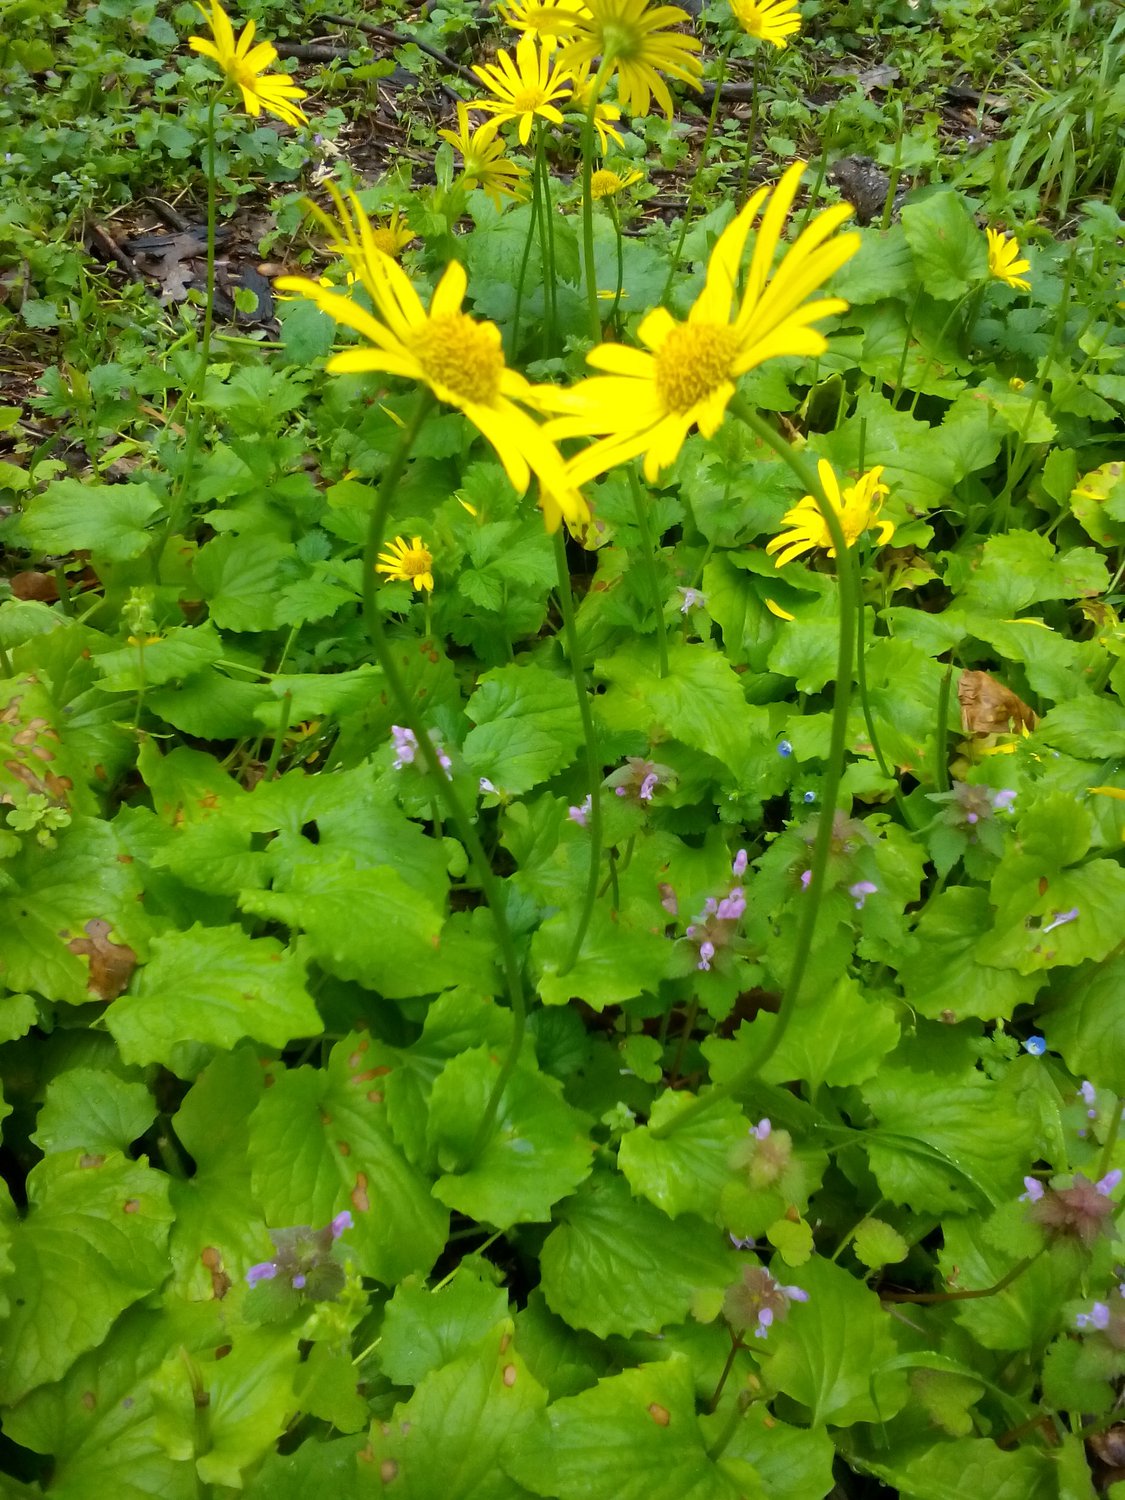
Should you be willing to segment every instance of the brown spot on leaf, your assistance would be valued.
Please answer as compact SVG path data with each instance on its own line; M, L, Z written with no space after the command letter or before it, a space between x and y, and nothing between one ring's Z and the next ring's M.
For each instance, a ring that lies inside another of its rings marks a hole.
M372 1090L367 1093L366 1097L367 1101L373 1104L380 1104L384 1102L384 1096L382 1092L377 1090Z
M337 1144L337 1148L340 1154L345 1157L350 1155L351 1148L349 1143L345 1141L339 1141Z
M123 1212L129 1215L138 1213L140 1210L140 1202L136 1198L127 1200L123 1206Z
M98 1153L84 1153L79 1159L78 1165L80 1170L95 1169L99 1168L104 1164L105 1158L104 1154Z
M666 1408L654 1402L649 1405L648 1411L653 1421L658 1425L665 1427L669 1425L670 1421L670 1414Z
M96 1408L97 1402L95 1394L88 1390L83 1392L81 1399L81 1403L84 1409L88 1411L92 1411Z
M217 1247L207 1246L201 1251L200 1260L209 1273L211 1281L213 1299L222 1301L232 1285L231 1278L224 1272L221 1252Z
M1045 876L1040 876L1038 882L1037 889L1040 897L1044 896L1047 892L1049 888L1049 881Z
M371 1206L368 1194L368 1182L367 1175L361 1172L357 1174L355 1186L350 1196L350 1200L358 1212L367 1212Z
M502 1378L504 1385L509 1388L515 1385L517 1377L517 1369L514 1364L510 1364L504 1367Z
M127 987L137 963L137 955L130 946L113 942L110 938L111 924L101 919L92 919L85 924L86 937L73 939L67 944L69 951L80 956L87 956L89 963L87 989L103 1001L111 1001L117 998Z
M392 1459L384 1459L380 1466L380 1478L384 1484L388 1484L396 1478L398 1473L398 1465L396 1461Z

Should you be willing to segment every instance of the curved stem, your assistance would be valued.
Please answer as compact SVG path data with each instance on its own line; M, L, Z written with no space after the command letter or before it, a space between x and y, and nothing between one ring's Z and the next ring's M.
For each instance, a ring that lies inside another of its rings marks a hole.
M614 228L616 239L616 279L614 299L610 310L609 321L616 331L616 335L620 337L619 311L623 288L624 270L624 261L623 238L619 212L612 197L607 200L609 212Z
M693 177L681 222L680 231L660 300L660 304L665 304L678 271L683 248L694 211L697 205L702 174L705 168L720 105L726 67L732 43L730 38L719 56L714 97L695 173Z
M556 532L554 541L560 606L562 612L567 653L576 691L585 744L590 810L587 820L590 844L589 868L583 905L567 959L558 972L561 976L569 972L577 961L591 918L597 894L602 842L602 815L600 798L602 767L579 642L569 571L566 555L564 530L561 526Z
M546 157L546 130L542 121L536 121L536 149L535 168L540 180L539 209L541 217L540 240L543 268L544 298L544 355L548 357L554 345L557 322L557 281L555 261L555 250L550 183Z
M864 607L858 581L858 571L854 557L849 553L844 564L856 571L857 626L856 665L856 682L866 729L881 775L892 783L892 794L895 804L907 827L913 828L897 777L888 766L879 741L869 700L866 672L864 632Z
M748 126L742 167L740 175L736 207L745 202L754 143L757 133L759 115L761 76L761 60L763 44L759 43L754 53L752 73L752 89L751 114Z
M369 521L363 559L363 609L373 652L405 726L411 730L433 787L447 808L472 861L479 885L492 915L513 1017L512 1039L481 1120L469 1156L470 1161L479 1155L491 1133L503 1092L518 1062L526 1027L526 1008L519 962L501 892L473 821L468 815L449 776L442 767L436 747L422 723L388 641L378 604L375 567L384 539L388 514L415 440L435 401L424 391L386 467Z
M795 951L785 989L771 1033L756 1056L723 1084L715 1085L666 1122L649 1130L653 1138L661 1139L681 1128L687 1121L745 1088L760 1072L781 1044L795 1013L814 937L823 893L846 750L854 662L856 594L855 577L842 527L813 467L736 394L729 407L763 442L767 443L790 468L816 502L831 537L838 561L839 624L836 675L829 754L823 781L821 810L810 862L811 879L800 908Z
M507 355L513 360L518 354L521 315L526 277L532 245L536 236L539 222L539 176L536 170L532 177L532 202L527 234L522 254L516 287L516 293L511 334L511 341Z
M607 73L613 63L604 56L591 87L590 99L582 131L582 209L583 251L589 331L595 345L601 340L601 323L597 292L597 278L594 251L592 182L596 109Z
M655 559L655 544L648 516L645 499L634 464L628 464L628 471L637 522L641 536L644 564L652 604L655 614L660 678L667 677L669 668L666 625Z

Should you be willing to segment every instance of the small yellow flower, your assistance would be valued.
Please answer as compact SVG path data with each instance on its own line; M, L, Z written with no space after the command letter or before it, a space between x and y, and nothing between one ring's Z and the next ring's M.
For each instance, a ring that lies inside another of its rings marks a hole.
M520 179L527 176L526 169L507 159L503 142L496 139L500 121L494 118L476 127L470 124L467 105L457 103L458 131L443 130L438 133L463 157L463 178L467 184L479 186L498 210L504 197L519 200L522 196Z
M244 107L250 116L257 117L263 109L285 122L293 125L308 124L307 117L294 101L306 97L306 92L298 87L288 76L280 74L269 75L264 72L277 60L277 49L267 41L252 47L256 26L254 19L249 20L236 42L231 21L218 0L211 0L210 15L203 5L196 6L212 30L213 40L193 36L189 38L189 46L198 53L214 60L229 80L241 90Z
M613 170L602 168L593 173L591 179L591 196L595 200L616 196L625 189L642 180L642 173L634 170L622 176Z
M551 61L550 48L539 46L531 33L524 33L517 46L515 63L507 51L499 51L497 64L474 66L473 70L495 97L471 102L472 106L492 112L500 124L514 119L519 122L518 136L521 144L528 144L534 119L539 118L561 126L564 119L556 104L568 99L572 92L566 71Z
M583 0L510 0L509 4L499 4L497 8L506 23L515 30L536 34L548 50L553 50L559 39L569 34L579 18L589 15Z
M849 550L867 529L877 525L879 545L886 543L894 533L893 522L876 520L888 487L881 482L882 465L864 474L854 485L841 490L832 465L823 459L818 462L818 474L826 495L836 514ZM816 500L811 496L805 496L783 516L783 523L792 529L768 541L765 551L769 554L780 552L774 563L780 568L804 553L822 547L831 558L837 556L832 538Z
M434 586L432 571L433 560L432 555L419 536L415 536L408 547L402 537L396 537L393 543L387 544L387 550L380 553L375 571L386 576L388 580L412 583L414 590L432 591Z
M788 45L788 38L801 30L801 21L797 0L730 0L732 12L744 31L754 37L771 43L780 50Z
M614 104L600 99L595 107L593 122L599 143L599 150L603 155L608 152L610 139L619 149L624 147L624 140L620 132L615 128L621 117L621 110ZM592 92L597 79L590 72L588 63L579 63L570 75L573 91L567 107L583 116L588 113Z
M561 55L564 66L572 71L582 64L589 66L601 57L608 65L606 80L616 74L618 81L618 94L622 108L636 116L647 115L653 95L670 121L674 112L671 96L662 74L701 89L702 64L697 54L702 49L699 40L671 29L691 20L687 12L676 6L661 4L650 5L647 0L586 0L589 17L580 18L564 43Z
M415 237L414 231L407 225L396 207L386 223L372 226L372 243L382 252L396 259Z
M1030 269L1030 262L1026 259L1020 259L1020 246L1015 238L990 228L986 232L988 243L988 268L991 276L1018 290L1030 291L1030 283L1022 278L1020 274Z
M349 208L337 190L330 187L340 216L338 223L318 208L314 213L328 228L332 246L343 255L372 300L374 312L347 295L325 289L310 278L285 276L275 282L279 290L297 292L333 319L359 333L364 343L332 355L327 365L329 372L390 374L426 386L437 399L461 411L494 448L515 490L523 494L534 472L542 488L555 494L568 519L589 517L589 507L570 482L559 452L538 421L525 408L541 413L554 390L533 385L505 363L500 332L493 323L475 319L461 310L467 283L464 267L456 261L449 262L426 308L404 270L372 242L372 226L354 193Z
M840 204L818 213L773 267L775 253L804 168L799 161L785 173L773 191L760 189L718 239L709 261L704 288L682 323L664 308L651 309L637 329L643 351L620 344L601 344L587 356L588 363L605 374L595 375L552 397L558 416L547 428L552 437L601 436L570 462L579 485L643 452L645 477L650 483L675 460L693 426L708 438L719 429L740 376L767 360L784 355L817 356L828 347L823 335L809 325L848 306L839 298L808 300L859 248L858 234L833 235L852 210ZM759 210L764 210L740 298L735 296L749 230Z

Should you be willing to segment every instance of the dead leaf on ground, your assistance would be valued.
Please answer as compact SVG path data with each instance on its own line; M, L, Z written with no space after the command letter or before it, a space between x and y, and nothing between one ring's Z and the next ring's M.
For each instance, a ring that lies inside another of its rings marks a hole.
M73 939L67 945L72 954L88 956L89 962L89 974L87 988L100 999L107 1001L115 1000L126 988L137 963L137 956L130 946L110 941L111 924L101 919L92 919L85 924L86 937Z
M963 671L958 685L957 694L960 705L963 732L978 735L1030 732L1037 724L1037 715L1019 697L989 674L981 671Z

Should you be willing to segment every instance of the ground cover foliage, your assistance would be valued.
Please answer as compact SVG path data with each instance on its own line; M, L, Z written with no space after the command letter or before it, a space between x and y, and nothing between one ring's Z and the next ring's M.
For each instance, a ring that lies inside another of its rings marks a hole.
M0 478L0 1078L3 1084L0 1489L14 1497L441 1496L445 1500L817 1500L823 1496L1050 1500L1125 1493L1120 1123L1125 1085L1125 711L1122 238L1125 23L1114 6L716 4L691 17L618 0L402 13L260 0L227 22L217 7L11 0L3 6Z

